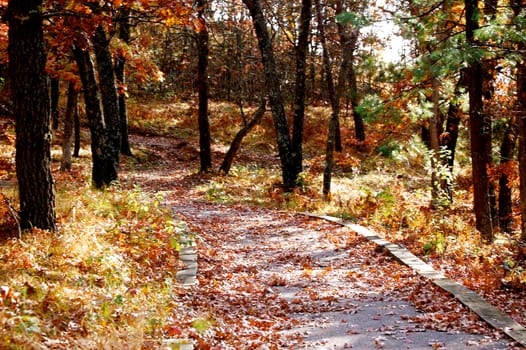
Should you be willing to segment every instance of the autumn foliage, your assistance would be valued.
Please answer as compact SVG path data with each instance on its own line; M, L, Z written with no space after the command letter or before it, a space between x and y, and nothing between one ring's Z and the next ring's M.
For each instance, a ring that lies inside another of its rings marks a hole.
M62 126L52 132L51 168L56 188L57 233L33 228L22 232L17 215L18 207L15 155L15 123L11 111L7 74L7 23L0 23L0 191L0 342L11 348L161 348L191 343L197 348L284 348L306 344L300 335L286 332L300 325L289 314L352 307L347 301L367 297L350 293L364 285L394 301L409 301L424 313L403 317L415 325L407 331L433 329L451 332L470 331L496 338L502 337L449 296L351 231L299 215L300 211L326 214L373 228L388 240L405 247L448 276L480 294L522 324L526 325L526 246L521 231L519 151L514 143L509 156L503 156L504 142L515 131L524 111L518 96L524 39L524 11L511 11L517 6L486 13L468 46L464 37L464 3L455 0L450 7L423 1L421 7L397 8L395 3L366 12L368 2L323 1L322 21L312 27L307 60L305 117L303 121L303 170L291 186L282 187L275 122L269 109L245 137L228 173L218 171L233 138L245 127L267 89L260 55L250 16L240 1L210 2L206 12L187 1L46 1L43 12L47 58L46 74L61 82L59 105L62 116L66 105L66 82L72 82L76 90L83 89L71 47L91 52L96 28L105 28L112 58L126 61L126 80L117 83L118 96L126 97L132 155L121 156L118 179L101 190L92 188L90 136L85 100L80 99L80 152L69 171L60 170ZM495 199L510 189L509 227L492 227L491 236L481 235L473 211L473 185L466 70L461 68L478 60L484 63L483 111L492 122L486 175ZM290 123L294 117L294 64L300 8L296 3L265 2L264 14L268 19L279 84L286 109L284 120ZM198 172L200 155L195 82L198 52L197 35L206 29L210 35L207 74L209 81L208 115L211 133L212 165L208 172ZM338 80L338 68L349 59L349 82L342 80L338 109L338 130L343 151L335 152L330 193L324 198L321 192L330 117L334 115L334 104L327 90L327 71L322 71L321 25L326 25L326 51L333 63L328 67ZM179 258L181 247L196 243L199 262L198 286L182 286L175 274L185 268ZM389 38L382 37L378 24L388 21L397 24L396 32L406 39L404 51L392 61L381 59ZM337 263L316 266L314 256L328 247L341 255ZM351 56L345 58L339 30L345 29L357 39ZM117 35L122 13L128 13L133 35L128 42ZM437 155L431 146L431 135L444 146L457 133L455 148ZM365 140L355 137L356 114L365 122ZM290 299L278 296L280 288L298 288ZM335 276L348 288L333 289L327 280ZM199 10L209 21L197 20ZM2 12L8 3L0 0Z

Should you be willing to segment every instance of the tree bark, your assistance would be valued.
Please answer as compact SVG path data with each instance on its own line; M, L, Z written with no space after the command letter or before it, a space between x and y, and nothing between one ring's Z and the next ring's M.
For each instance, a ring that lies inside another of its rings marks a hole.
M499 181L499 225L501 230L507 233L511 233L511 225L513 221L512 211L513 207L512 202L512 196L511 185L506 171L503 171L500 176ZM502 141L500 151L500 162L501 168L506 169L512 161L516 145L517 133L517 124L514 118L511 118L510 120Z
M292 157L294 176L296 179L303 170L303 149L302 151L304 122L305 108L306 84L306 60L308 48L308 42L310 30L310 25L312 14L312 0L302 0L301 14L300 19L300 27L297 46L296 47L296 74L295 97L293 123L292 146Z
M440 140L441 145L447 149L447 157L443 157L442 160L443 164L447 164L452 174L454 163L460 123L460 118L459 116L460 112L458 103L456 100L462 93L462 87L466 86L465 71L462 70L458 81L455 87L453 100L450 102L446 118L445 132L441 135ZM448 191L451 192L450 188Z
M93 183L96 188L101 188L118 179L117 165L114 157L114 153L107 148L105 124L100 105L100 98L96 79L94 66L89 53L87 50L82 50L79 46L74 46L73 51L78 67L79 73L84 89L84 100L86 108L86 113L89 123L91 138L91 148L93 168L92 169L92 179Z
M53 130L57 130L59 126L59 111L58 109L60 93L60 80L57 78L51 78L50 87L51 87L50 92L51 92L50 96L51 100L51 112L52 128Z
M222 164L219 171L227 175L231 167L233 161L240 147L244 137L260 122L266 110L266 101L267 100L263 99L262 103L258 110L254 114L248 123L246 123L242 129L238 131L231 144L230 147L225 156Z
M50 167L51 159L50 149L51 145L50 108L48 81L45 68L46 64L46 55L43 32L41 10L42 0L9 0L7 16L9 24L8 36L9 40L8 52L9 60L10 83L12 91L13 109L16 119L16 171L17 175L20 205L20 224L22 229L28 229L34 227L50 230L56 230L56 224L54 183Z
M267 28L267 24L263 14L260 0L243 0L251 15L256 33L264 67L265 79L276 133L282 173L283 183L284 190L292 190L296 185L295 173L291 157L292 151L288 122L286 117L283 98L280 86L280 82L271 41Z
M107 37L106 31L100 24L95 31L93 38L93 43L97 67L103 113L106 151L113 168L112 172L115 172L116 180L118 176L118 168L121 145L121 126L120 119L114 67L109 45L110 41Z
M320 0L315 0L316 14L317 18L320 41L322 48L323 68L325 72L325 79L327 83L327 90L333 111L330 118L327 136L325 167L323 177L322 188L323 200L325 201L330 199L330 190L331 186L334 151L334 143L338 126L338 114L334 112L338 109L337 97L335 91L334 82L332 74L330 57L327 49L325 29L323 22L323 18Z
M62 151L61 170L67 171L71 170L72 162L72 145L74 133L74 124L75 114L78 114L78 95L79 93L75 87L75 83L69 81L68 90L67 101L67 105L64 120L64 129L62 147Z
M354 66L354 54L350 61L349 74L349 80L350 100L352 105L353 113L353 118L355 129L355 136L357 141L361 143L365 141L366 136L365 131L365 126L362 115L360 112L358 107L360 103L360 94L358 90L356 74Z
M338 24L338 29L342 51L339 75L338 76L338 83L335 87L332 75L330 57L327 49L325 31L323 23L323 18L320 1L316 0L316 12L323 55L324 68L326 75L328 86L328 90L332 107L332 112L329 124L326 147L326 162L323 181L323 196L324 200L330 199L330 189L334 159L334 150L341 152L341 139L339 131L340 127L339 124L340 102L346 87L347 79L349 75L350 61L353 56L357 40L357 35L349 35L341 23ZM336 6L337 6L336 13L339 14L343 12L343 5L341 1L337 1Z
M446 151L440 153L442 166L447 168L448 174L452 180L453 169L460 122L458 102L456 102L456 97L461 94L461 87L465 84L464 80L464 72L461 72L461 76L455 87L454 96L456 96L450 102L446 118L444 130L439 137L440 147ZM453 181L443 181L442 184L443 185L442 189L446 192L451 204L453 201Z
M479 59L471 58L467 70L468 74L469 110L469 114L471 145L472 172L474 195L474 209L476 220L476 227L480 232L483 239L489 240L493 240L493 228L490 193L490 184L487 169L490 165L491 143L491 122L488 116L484 115L483 104L483 68ZM479 17L478 0L465 0L466 40L474 47L478 46L473 32L479 28L478 17Z
M440 113L439 103L440 92L439 94L440 83L437 77L432 77L432 85L433 93L432 91L433 114L429 122L430 145L431 155L431 208L435 209L440 205L441 183L440 174L438 174L438 164L440 164L440 158L439 135Z
M526 64L524 60L518 67L518 79L517 83L518 87L518 96L521 102L521 112L519 116L519 132L518 136L519 142L519 154L518 158L519 162L520 186L520 200L521 222L521 239L526 242ZM524 45L526 49L526 45Z
M199 30L197 34L198 58L198 68L196 82L198 93L198 117L199 133L200 155L200 172L209 172L212 168L210 130L208 111L208 94L209 90L208 77L209 34L205 17L205 12L207 5L207 0L197 0L198 12Z
M116 57L115 68L115 75L118 85L119 83L118 100L118 106L120 123L121 141L120 153L127 156L133 156L129 140L128 123L127 100L126 92L125 88L126 84L126 74L125 76L126 58L123 54ZM129 9L124 7L120 10L119 17L118 37L127 45L130 43L130 26Z
M526 242L526 52L526 43L522 42L518 44L518 52L522 52L522 62L518 63L517 70L517 97L521 106L518 118L518 139L519 149L518 156L520 180L519 186L520 196L521 228L521 240ZM511 5L515 17L519 16L523 8L522 0L512 0Z
M330 188L331 188L332 170L334 166L334 156L336 137L336 131L338 127L338 118L337 114L333 112L330 119L329 124L326 146L326 162L324 170L323 179L322 196L324 201L329 201L331 197L331 193Z
M78 110L78 105L73 116L74 122L74 146L73 157L74 157L78 158L79 156L81 144L80 123L80 120Z

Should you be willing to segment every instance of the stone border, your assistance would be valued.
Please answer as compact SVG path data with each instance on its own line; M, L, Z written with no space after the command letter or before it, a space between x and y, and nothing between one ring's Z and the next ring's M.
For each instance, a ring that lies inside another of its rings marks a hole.
M198 257L197 252L195 247L196 245L195 239L191 237L190 228L189 230L188 226L185 221L181 220L182 226L182 231L180 239L181 247L178 253L180 261L184 263L184 268L176 272L176 280L184 286L191 286L196 285L199 283L197 279L198 263Z
M198 284L197 275L198 266L197 259L197 253L194 246L190 246L184 247L179 251L179 259L184 263L185 267L184 269L177 271L176 276L177 281L185 286L190 286Z
M436 285L444 290L449 292L459 301L478 315L482 319L495 328L502 331L515 341L526 347L526 328L521 325L510 317L489 303L476 293L456 282L447 278L444 274L435 270L432 266L426 263L405 248L381 238L377 233L362 226L344 221L335 217L304 212L300 214L333 222L349 228L370 241L388 250L392 256L402 263L413 269L420 275L429 279Z

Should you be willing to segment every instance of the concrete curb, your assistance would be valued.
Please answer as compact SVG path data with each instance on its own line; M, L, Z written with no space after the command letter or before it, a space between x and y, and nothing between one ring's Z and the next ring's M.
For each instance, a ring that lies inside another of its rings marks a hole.
M510 317L489 303L473 291L454 281L449 279L406 249L396 244L390 242L382 238L375 232L362 226L344 221L334 217L304 212L300 214L333 222L351 229L360 235L388 250L392 256L402 263L413 269L422 276L428 278L436 285L444 290L449 292L464 305L480 316L479 317L495 328L502 331L515 341L526 347L526 328L521 325Z
M197 253L194 246L189 246L187 247L183 247L179 252L179 259L185 264L185 269L179 270L176 274L176 280L185 286L190 286L198 284L197 275L198 266L197 259Z

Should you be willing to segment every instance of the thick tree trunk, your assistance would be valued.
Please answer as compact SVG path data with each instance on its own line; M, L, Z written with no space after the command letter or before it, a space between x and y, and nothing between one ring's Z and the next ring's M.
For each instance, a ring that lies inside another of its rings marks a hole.
M222 164L219 171L227 175L231 167L233 161L240 147L244 137L260 122L266 110L266 100L264 99L259 109L255 112L253 116L248 123L246 123L242 129L238 131L231 144L230 147L225 156Z
M198 18L200 25L199 31L197 34L198 58L198 69L196 82L198 93L198 117L199 133L200 155L200 172L207 172L212 169L210 129L208 114L208 66L209 44L209 38L207 26L204 14L207 4L207 0L197 0L198 12Z
M78 95L79 93L75 87L75 83L69 81L68 90L67 101L67 105L64 120L64 129L62 147L62 151L61 170L67 171L71 170L72 162L72 145L74 133L74 124L75 114L78 114Z
M481 62L475 58L471 58L468 68L469 116L470 125L472 172L474 195L474 209L476 220L476 227L480 232L483 239L489 240L493 239L492 205L490 196L491 188L488 175L487 170L490 165L491 143L491 122L488 116L484 115L483 104L483 68ZM474 48L477 44L474 35L474 31L479 28L478 19L478 0L465 0L466 39Z
M92 180L95 187L101 188L118 179L117 164L114 157L114 152L107 147L105 124L102 113L98 88L95 76L95 70L89 52L83 50L76 45L73 50L78 67L79 73L84 89L84 100L86 108L86 113L89 123L91 135L91 147L93 168L92 171Z
M300 27L297 46L296 47L296 81L293 123L292 146L292 157L294 176L296 179L303 170L303 149L302 151L305 107L306 85L306 61L308 46L308 42L310 30L310 25L312 14L312 0L302 0L300 23Z
M260 0L243 0L251 15L256 33L264 67L265 79L277 137L277 141L282 171L283 185L286 190L292 190L296 185L295 173L291 157L292 151L288 122L286 117L283 98L280 86L280 82L271 41L262 9Z
M17 175L20 205L20 224L22 229L37 227L42 229L55 230L56 224L54 183L50 167L51 153L50 103L48 85L48 80L45 69L46 63L46 54L44 42L41 12L42 0L9 0L7 18L9 22L9 29L8 33L9 43L8 49L9 61L10 82L12 91L13 109L16 119L16 171Z
M121 146L120 150L121 154L128 156L133 156L129 140L128 123L127 101L126 90L125 92L126 80L125 70L126 64L126 58L124 55L120 55L116 58L115 67L115 77L120 87L118 92L118 106L120 123L121 139ZM124 7L120 10L119 19L118 36L127 46L130 42L130 27L129 10Z

